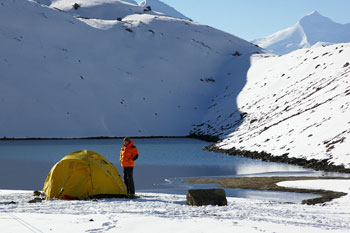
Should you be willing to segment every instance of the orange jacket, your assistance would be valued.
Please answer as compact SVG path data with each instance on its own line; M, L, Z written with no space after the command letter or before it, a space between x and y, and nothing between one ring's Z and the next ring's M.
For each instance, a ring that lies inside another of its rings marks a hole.
M138 155L138 151L133 141L129 141L131 142L127 145L123 145L120 152L120 162L122 167L134 167L135 163L134 161L137 159Z

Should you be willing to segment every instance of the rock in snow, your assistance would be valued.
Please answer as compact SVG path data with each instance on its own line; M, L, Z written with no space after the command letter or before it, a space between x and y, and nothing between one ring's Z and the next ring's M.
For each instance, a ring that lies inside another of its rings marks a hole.
M226 194L224 189L191 189L187 191L186 199L186 203L187 205L198 206L209 205L226 206L227 204Z
M350 42L350 23L346 24L340 24L335 22L328 18L323 16L316 11L314 11L308 15L304 16L300 21L293 26L273 34L264 38L254 40L253 42L261 47L269 50L275 53L280 54L286 54L292 51L302 48L308 48L318 43L329 44L334 44L339 43Z

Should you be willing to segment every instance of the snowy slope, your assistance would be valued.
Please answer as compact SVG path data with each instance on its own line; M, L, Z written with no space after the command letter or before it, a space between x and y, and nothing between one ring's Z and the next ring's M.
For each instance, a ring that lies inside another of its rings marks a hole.
M222 142L217 145L225 149L234 147L238 149L253 151L264 151L276 155L287 155L291 157L308 159L327 160L332 163L350 168L350 56L350 44L338 44L330 46L299 50L283 56L261 59L255 62L248 72L247 83L237 100L243 119L241 125Z
M346 24L340 24L335 22L328 18L323 16L316 11L315 11L310 14L305 16L297 23L293 26L283 30L275 33L265 38L258 39L253 41L253 43L257 44L261 47L269 50L275 53L280 54L286 54L297 49L304 48L308 48L314 45L319 42L335 44L336 43L350 42L350 23Z
M155 11L163 13L168 16L185 19L189 20L189 18L185 16L172 7L166 4L159 0L145 0L139 3L139 5L143 7L145 7L150 6L153 11Z
M194 124L213 114L208 107L218 93L222 93L227 86L233 86L237 95L244 85L251 54L262 50L247 42L231 35L212 28L185 20L150 14L139 14L140 7L118 1L109 1L123 6L115 15L123 17L123 21L96 19L76 18L66 12L31 1L21 0L0 0L0 72L0 127L1 137L75 137L98 136L119 136L188 135ZM124 9L129 7L133 9L126 16ZM230 102L234 104L236 96L230 96ZM241 56L233 56L234 51L240 51ZM68 1L55 1L54 4Z

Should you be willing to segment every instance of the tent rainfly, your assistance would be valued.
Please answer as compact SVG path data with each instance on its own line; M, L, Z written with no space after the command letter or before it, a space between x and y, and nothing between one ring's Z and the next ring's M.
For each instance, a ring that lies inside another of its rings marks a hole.
M87 150L80 150L67 155L54 165L50 171L44 184L43 192L46 196L46 199L56 198L65 200L82 199L94 198L113 197L126 197L126 190L123 182L116 168L105 158L101 155L95 152Z

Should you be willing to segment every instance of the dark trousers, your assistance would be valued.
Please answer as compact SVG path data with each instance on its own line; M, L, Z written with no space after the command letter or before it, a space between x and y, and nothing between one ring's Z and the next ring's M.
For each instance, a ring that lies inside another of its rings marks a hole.
M133 176L133 167L123 167L124 182L126 186L127 190L127 194L135 195L135 190Z

